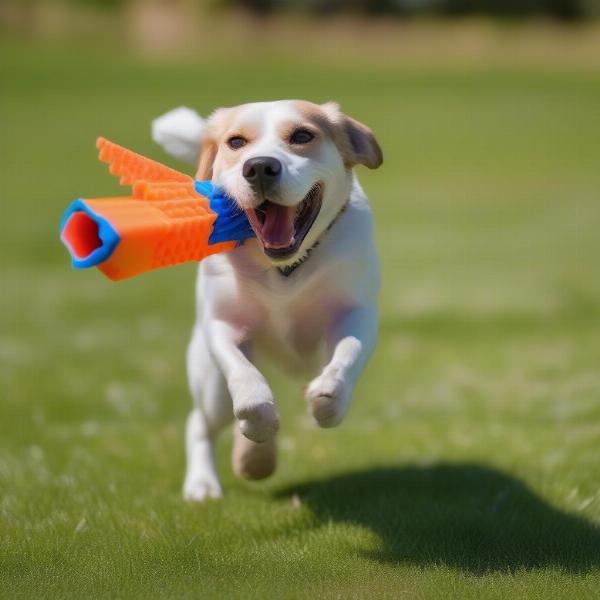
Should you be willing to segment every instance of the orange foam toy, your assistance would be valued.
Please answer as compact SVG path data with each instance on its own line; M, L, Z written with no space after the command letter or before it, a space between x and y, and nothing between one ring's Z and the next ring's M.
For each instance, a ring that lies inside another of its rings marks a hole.
M109 279L118 280L128 278L149 270L202 259L211 254L232 250L240 240L214 242L211 238L217 214L210 206L209 199L196 191L196 182L191 177L128 150L103 138L98 138L99 159L108 163L112 174L120 176L120 184L132 186L132 196L126 197L91 199L79 199L72 203L65 215L61 227L61 239L71 254L75 268L97 266Z

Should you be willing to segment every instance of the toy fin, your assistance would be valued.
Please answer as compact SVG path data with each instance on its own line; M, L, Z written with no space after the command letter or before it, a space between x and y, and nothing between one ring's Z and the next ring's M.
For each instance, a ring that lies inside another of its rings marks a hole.
M197 193L194 187L194 183L191 179L190 182L185 183L175 182L161 182L137 181L133 184L132 193L133 198L149 201L193 199L200 203L204 203L207 208L208 204L207 199Z
M119 176L121 185L130 185L137 181L192 183L192 178L160 163L133 152L100 136L95 143L99 151L99 160L109 163L109 169L111 174Z

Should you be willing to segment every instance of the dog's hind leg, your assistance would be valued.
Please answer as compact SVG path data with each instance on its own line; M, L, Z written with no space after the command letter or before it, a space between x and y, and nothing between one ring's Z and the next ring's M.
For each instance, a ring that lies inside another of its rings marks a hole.
M260 443L255 442L245 437L239 428L235 428L234 437L234 444L232 452L232 464L234 472L241 478L257 480L267 478L275 471L276 465L276 436L271 437L267 441Z
M188 417L186 432L186 444L187 466L183 491L184 499L192 501L202 501L208 498L216 498L223 495L216 468L214 449L215 439L219 432L233 420L232 402L223 376L210 355L201 329L196 327L188 349L187 361L189 385L195 406Z

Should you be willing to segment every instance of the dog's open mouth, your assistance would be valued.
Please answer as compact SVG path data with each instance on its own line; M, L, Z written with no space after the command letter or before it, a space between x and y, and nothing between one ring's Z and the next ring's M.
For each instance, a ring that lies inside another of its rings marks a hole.
M265 254L274 259L283 259L294 254L299 248L318 215L321 207L323 187L322 183L315 183L301 202L297 206L289 207L278 204L267 199L255 209L247 209L248 220L264 249Z

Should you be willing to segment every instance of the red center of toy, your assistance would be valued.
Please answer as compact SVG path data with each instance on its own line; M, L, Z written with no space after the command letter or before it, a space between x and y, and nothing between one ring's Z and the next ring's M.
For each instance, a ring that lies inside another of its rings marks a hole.
M73 255L79 260L84 259L90 255L93 251L102 246L102 241L99 236L98 231L98 224L88 215L84 212L80 211L72 214L65 225L63 232L63 238L69 246Z

